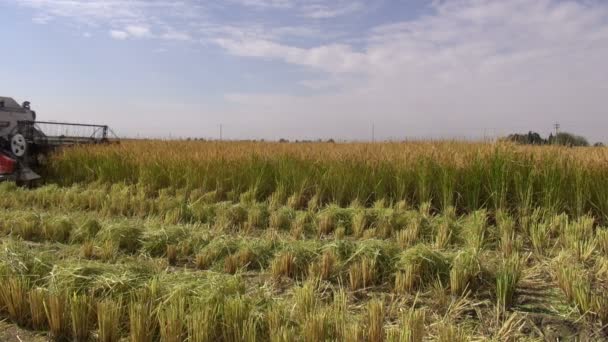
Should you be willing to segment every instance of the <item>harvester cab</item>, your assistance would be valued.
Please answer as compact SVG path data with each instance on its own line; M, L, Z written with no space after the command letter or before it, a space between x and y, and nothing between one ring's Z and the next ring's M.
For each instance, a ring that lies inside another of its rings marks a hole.
M47 154L59 147L80 144L101 144L110 142L109 134L113 134L109 127L104 125L94 125L70 123L36 121L36 112L31 109L29 102L25 102L21 105L13 99L8 97L0 97L0 181L10 180L20 183L30 183L42 178L36 171L43 165Z

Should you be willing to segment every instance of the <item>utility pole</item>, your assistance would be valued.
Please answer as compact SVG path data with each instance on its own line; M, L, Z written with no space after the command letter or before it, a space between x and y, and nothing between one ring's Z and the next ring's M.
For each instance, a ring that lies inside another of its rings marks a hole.
M223 139L223 126L221 123L219 126L219 140L222 141Z
M554 144L558 145L556 144L560 143L558 141L558 136L560 128L560 125L557 121L554 125L555 134L554 139Z

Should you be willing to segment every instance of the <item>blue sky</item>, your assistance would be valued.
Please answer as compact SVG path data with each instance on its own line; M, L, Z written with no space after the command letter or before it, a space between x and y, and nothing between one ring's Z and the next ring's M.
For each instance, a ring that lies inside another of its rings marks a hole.
M330 1L326 0L242 0L209 1L189 0L0 0L3 78L0 94L32 102L41 119L110 124L119 135L158 137L217 137L220 123L227 138L303 139L307 138L370 139L372 123L379 139L493 136L532 129L547 134L556 120L566 129L589 136L592 140L607 141L608 120L608 2L600 0L427 0Z

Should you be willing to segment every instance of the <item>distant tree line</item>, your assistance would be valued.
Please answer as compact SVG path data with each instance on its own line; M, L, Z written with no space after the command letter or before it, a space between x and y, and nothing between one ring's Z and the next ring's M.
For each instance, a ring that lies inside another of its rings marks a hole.
M550 134L548 138L543 138L539 133L530 131L526 134L512 134L506 137L505 140L521 144L534 145L557 145L574 147L575 146L591 146L585 137L566 132L557 133L556 135ZM603 143L597 143L593 146L603 146Z

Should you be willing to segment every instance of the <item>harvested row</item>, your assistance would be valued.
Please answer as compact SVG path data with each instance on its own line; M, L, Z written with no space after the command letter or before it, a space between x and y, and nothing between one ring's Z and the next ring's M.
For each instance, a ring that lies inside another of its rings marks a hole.
M397 338L400 327L409 326L439 339L445 334L492 337L509 318L517 317L518 325L507 331L512 335L527 322L517 312L546 309L555 304L568 311L552 313L561 316L573 308L592 326L606 322L604 287L608 278L606 254L608 234L589 217L573 220L564 215L544 215L539 209L518 224L510 215L498 214L496 224L489 223L484 210L457 218L452 211L439 215L420 211L402 210L411 220L404 228L382 238L360 240L353 236L342 236L334 231L318 239L317 228L312 239L295 239L291 232L270 228L257 228L242 235L227 232L214 224L167 225L153 219L143 220L113 217L96 221L90 213L62 214L6 211L0 212L0 229L4 234L0 269L2 276L0 302L4 315L18 324L28 327L59 325L63 331L51 332L57 336L76 336L72 314L34 314L31 307L56 305L58 310L85 310L81 307L106 308L126 321L130 306L153 306L152 313L144 324L159 327L155 334L159 337L166 318L159 308L173 307L182 323L199 316L209 317L208 308L213 308L215 327L205 330L213 339L236 340L243 338L243 325L251 324L252 341L276 338L313 340L320 337L337 338L351 333L363 339ZM217 326L224 326L224 299L235 305L244 305L250 313L231 323L239 331L230 336L218 335ZM137 296L138 288L165 287L165 295L149 303L132 304L131 299ZM346 322L357 322L358 328L327 324L340 315L333 306L336 295L347 300ZM539 281L559 289L560 293L549 293L535 297L527 293ZM78 331L103 329L103 321L97 318ZM223 300L216 306L198 303L206 297ZM179 339L191 334L185 325L178 329ZM298 305L305 305L304 314L286 309ZM466 317L464 311L480 310L476 318ZM301 317L275 322L277 316L288 317L295 314ZM230 287L229 293L212 294L225 286ZM64 323L50 322L58 317L68 317ZM42 232L29 238L22 232ZM489 325L496 328L490 332L481 329ZM357 223L361 216L353 215L350 219ZM30 228L19 227L29 219ZM127 326L121 334L132 334ZM433 324L439 321L447 322L440 327ZM314 316L320 325L313 328ZM260 298L260 287L267 296ZM453 328L467 322L467 327Z

